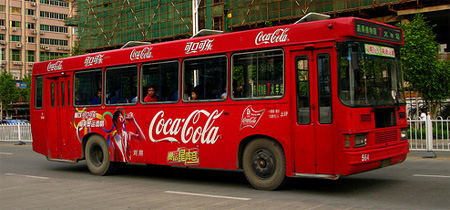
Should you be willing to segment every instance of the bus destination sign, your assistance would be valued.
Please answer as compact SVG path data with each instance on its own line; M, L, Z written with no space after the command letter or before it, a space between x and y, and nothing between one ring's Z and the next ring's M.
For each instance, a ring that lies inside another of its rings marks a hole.
M402 31L399 29L388 27L383 25L365 21L356 19L355 22L355 34L359 36L367 37L372 38L398 43L402 43Z

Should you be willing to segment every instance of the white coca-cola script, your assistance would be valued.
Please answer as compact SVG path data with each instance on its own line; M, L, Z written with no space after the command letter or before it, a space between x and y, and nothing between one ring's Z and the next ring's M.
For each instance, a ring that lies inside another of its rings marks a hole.
M253 110L252 106L250 104L243 112L242 116L240 129L242 129L248 127L255 128L257 124L263 115L265 111L265 109L264 109L257 111Z
M212 43L214 40L215 39L209 40L211 39L207 39L197 42L187 42L186 45L185 50L186 54L195 53L199 53L197 52L212 50Z
M104 54L100 54L95 56L89 57L91 56L86 57L85 61L84 64L85 62L85 67L94 66L92 65L101 64L103 63L103 60Z
M205 110L195 110L186 118L164 118L164 111L159 111L153 118L149 127L148 135L152 142L159 142L163 141L188 143L190 142L194 144L200 142L202 144L214 144L220 137L218 126L214 126L215 121L223 114L223 109L220 113L217 109L211 113ZM161 138L157 137L161 136Z
M267 44L271 44L276 43L289 41L287 32L288 32L290 28L287 28L283 29L278 29L276 30L272 33L266 33L266 35L263 31L259 32L255 39L255 43L256 45Z
M63 61L58 61L54 63L50 62L49 63L47 67L47 71L52 71L61 70L63 69L62 65Z
M135 60L148 59L153 57L152 54L151 49L152 51L152 47L145 47L145 48L139 51L135 49L130 53L130 60Z

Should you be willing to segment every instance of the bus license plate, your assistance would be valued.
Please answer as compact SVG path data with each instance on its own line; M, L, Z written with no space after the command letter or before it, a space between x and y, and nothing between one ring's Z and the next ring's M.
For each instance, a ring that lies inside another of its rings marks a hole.
M390 165L391 161L391 159L383 159L385 160L381 160L380 164L380 168L382 168Z

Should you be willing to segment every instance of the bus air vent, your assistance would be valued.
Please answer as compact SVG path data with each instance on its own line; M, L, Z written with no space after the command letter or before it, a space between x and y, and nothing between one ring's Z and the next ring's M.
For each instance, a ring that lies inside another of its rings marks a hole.
M369 114L364 114L362 115L361 116L361 122L370 122L371 120L371 115Z
M375 144L381 144L396 141L398 138L397 134L398 135L396 130L388 130L390 131L376 132L375 135Z

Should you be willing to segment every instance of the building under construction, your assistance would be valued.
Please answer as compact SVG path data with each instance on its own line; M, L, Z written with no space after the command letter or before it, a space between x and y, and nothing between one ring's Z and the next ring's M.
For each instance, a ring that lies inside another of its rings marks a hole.
M229 32L276 25L293 23L306 14L312 12L327 14L333 17L355 16L392 24L405 20L411 20L416 13L422 13L431 23L436 25L435 31L438 35L438 40L444 51L449 42L449 25L450 3L446 1L414 0L242 0L236 1L230 0L110 0L77 0L77 15L66 21L66 25L77 25L80 46L89 52L117 48L129 41L159 42L190 37L196 30L196 24L201 29L214 29Z

